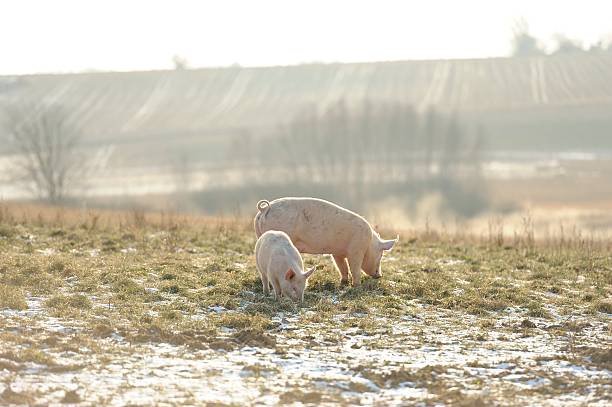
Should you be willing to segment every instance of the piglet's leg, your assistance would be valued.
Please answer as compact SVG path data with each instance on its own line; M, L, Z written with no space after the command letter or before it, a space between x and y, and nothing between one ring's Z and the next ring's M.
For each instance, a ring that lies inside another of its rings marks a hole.
M348 276L349 270L347 262L346 257L337 255L333 255L334 262L341 276L341 284L344 285L348 284Z
M265 295L268 295L270 292L270 288L269 283L270 285L268 278L262 272L260 275L262 284L263 286L263 291Z
M281 290L279 282L273 277L270 281L271 281L274 291L274 297L275 299L279 299L281 295Z

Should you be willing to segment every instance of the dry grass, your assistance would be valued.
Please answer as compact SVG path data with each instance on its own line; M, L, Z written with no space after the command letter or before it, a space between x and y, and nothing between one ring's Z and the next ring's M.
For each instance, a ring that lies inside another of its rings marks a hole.
M240 216L213 216L186 214L181 214L171 210L151 212L140 209L122 210L83 209L68 207L57 207L41 204L5 202L0 204L0 238L9 238L20 232L19 226L35 226L49 228L56 228L54 233L59 234L65 233L64 229L77 228L90 231L124 232L124 237L129 238L134 231L159 230L168 232L197 230L246 232L252 230L252 218ZM598 233L581 229L570 220L565 223L558 220L552 225L543 213L528 210L511 218L491 215L485 220L481 217L473 222L436 223L435 228L429 218L425 218L422 224L398 228L383 220L378 226L379 233L390 236L399 233L410 242L421 241L426 242L471 243L488 246L509 247L555 247L562 250L566 248L595 249L612 249L612 237L606 233Z
M33 206L14 207L3 205L1 224L5 237L0 242L8 252L0 266L0 290L4 307L22 309L25 305L23 292L46 296L45 306L56 315L80 315L84 318L120 316L131 327L143 325L145 332L150 324L192 328L183 316L213 305L235 309L261 291L251 256L254 239L249 220L183 216L159 213L91 211ZM363 287L340 290L336 273L328 260L323 261L325 268L313 277L306 301L322 315L332 315L338 308L349 313L370 312L392 315L403 309L405 301L416 299L423 303L485 315L512 306L524 306L534 318L548 315L541 302L540 294L555 293L559 304L584 304L594 311L608 311L610 257L606 254L611 242L578 238L540 241L535 238L531 219L525 217L523 233L508 241L499 236L499 225L492 225L489 236L457 236L430 230L423 232L402 232L401 244L388 256L396 260L385 263L385 278L379 281L366 279ZM225 315L207 320L207 325L264 329L269 327L268 317L290 305L267 300L247 306L245 314ZM92 307L91 295L110 307L113 312ZM327 301L328 295L339 293L343 304L331 306ZM320 258L306 257L307 263L321 262ZM152 309L157 315L153 318L146 315ZM580 294L572 294L578 287Z
M16 310L20 310L27 309L27 304L22 290L11 285L5 284L0 284L0 309L7 308Z
M51 228L77 228L98 231L103 230L124 231L149 229L156 230L199 229L226 229L239 230L251 228L252 220L235 217L222 217L187 215L178 214L172 211L147 212L141 209L121 210L83 209L67 207L56 207L42 204L5 202L0 204L0 237L11 237L15 232L14 225L27 225Z
M386 350L393 322L417 316L423 306L455 313L461 325L461 315L473 315L477 322L468 341L483 342L496 330L496 322L510 306L522 310L524 322L503 328L504 335L527 334L537 326L529 319L554 321L551 307L562 315L590 318L609 312L612 293L612 262L607 241L584 240L540 241L533 235L527 218L524 233L509 241L498 239L498 227L492 227L490 237L449 235L428 229L427 233L401 232L400 244L384 258L382 280L365 278L362 288L342 287L329 258L306 256L305 263L325 266L313 276L302 306L264 296L252 256L255 239L249 220L196 217L130 212L94 212L33 206L21 207L3 206L1 210L0 308L26 309L25 296L39 296L44 311L81 330L72 336L6 334L0 337L0 343L20 350L0 357L0 362L18 372L28 362L54 366L53 360L44 361L40 348L55 352L88 348L97 353L106 339L118 335L133 345L165 343L184 346L194 351L202 349L229 350L250 346L265 348L282 355L293 350L284 343L305 339L303 331L284 331L279 334L279 315L290 316L310 333L316 346L342 343L345 339L337 331L354 332L373 338L367 346ZM408 381L436 396L432 400L456 404L469 403L472 398L468 393L447 391L446 386L456 386L453 381L440 381L446 367L378 372L367 367L355 372L383 389ZM577 364L608 364L610 354L593 352L576 341L571 347ZM576 327L560 324L553 332L570 338ZM334 400L332 395L312 391L304 393L314 400ZM100 363L113 354L113 350L99 353ZM18 397L6 389L4 400ZM286 391L280 399L290 401L292 396ZM412 337L425 341L416 331ZM54 369L76 368L70 365Z

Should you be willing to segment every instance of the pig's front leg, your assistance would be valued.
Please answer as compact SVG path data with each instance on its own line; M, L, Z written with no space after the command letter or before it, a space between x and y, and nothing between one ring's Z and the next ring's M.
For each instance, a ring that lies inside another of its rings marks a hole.
M347 260L346 257L338 255L333 255L333 259L336 266L341 276L341 285L345 285L348 284L348 278L349 268L347 264Z
M352 276L352 281L354 287L360 286L361 282L360 283L361 275L361 267L363 260L364 256L364 252L358 252L347 256L349 268Z

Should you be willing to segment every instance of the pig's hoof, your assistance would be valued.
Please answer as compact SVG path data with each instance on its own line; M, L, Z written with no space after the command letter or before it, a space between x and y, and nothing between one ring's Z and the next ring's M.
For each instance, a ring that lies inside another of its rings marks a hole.
M375 279L380 279L382 277L381 274L376 274L371 277Z
M344 280L341 280L340 285L343 286L348 286L349 284L348 278L347 280L342 279Z

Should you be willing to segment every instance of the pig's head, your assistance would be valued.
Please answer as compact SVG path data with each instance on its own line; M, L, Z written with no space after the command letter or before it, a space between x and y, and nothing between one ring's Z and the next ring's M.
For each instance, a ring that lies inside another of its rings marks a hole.
M377 233L372 233L370 244L365 254L362 264L362 269L366 274L375 278L380 278L382 274L380 265L383 253L392 249L395 243L399 240L399 235L396 239L388 240L384 240L379 237Z
M306 287L308 279L316 269L316 267L312 267L305 272L297 271L290 267L285 274L283 279L280 283L282 294L290 298L295 301L303 301L304 291Z

